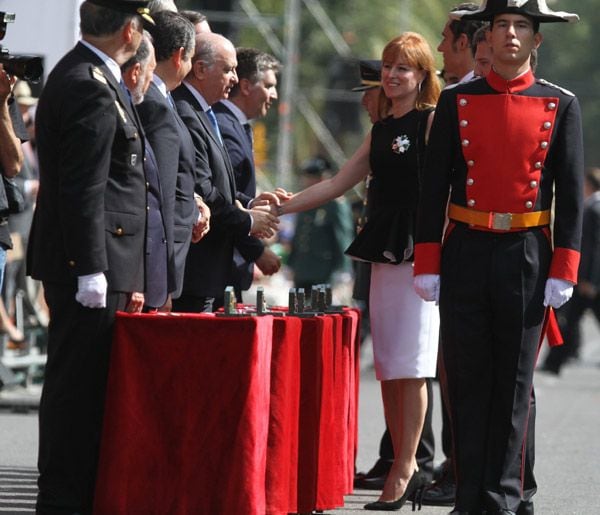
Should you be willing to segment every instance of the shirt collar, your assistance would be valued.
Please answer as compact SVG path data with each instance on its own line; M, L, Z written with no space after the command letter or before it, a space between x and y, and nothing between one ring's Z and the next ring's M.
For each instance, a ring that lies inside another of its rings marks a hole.
M535 78L530 68L529 69L517 77L511 80L506 80L498 74L492 69L486 77L486 79L489 85L495 90L501 93L505 93L509 94L519 92L527 89L535 83Z
M204 98L198 91L198 90L186 81L182 83L187 87L194 97L199 103L203 111L207 111L210 107L206 100Z
M117 82L121 82L122 78L121 70L117 62L109 56L88 42L82 39L80 42L97 55L102 61L109 69L113 75Z
M584 205L588 206L598 201L600 201L600 191L597 191L593 193L584 201Z
M158 89L165 98L167 98L168 94L167 87L165 83L158 75L154 74L153 77L152 82L156 85Z
M222 99L224 100L219 101L228 108L235 116L242 126L243 124L249 123L249 119L245 114L236 104L231 101L227 99Z
M465 83L471 81L474 77L474 72L475 71L471 70L464 76L463 76L459 82L460 84Z

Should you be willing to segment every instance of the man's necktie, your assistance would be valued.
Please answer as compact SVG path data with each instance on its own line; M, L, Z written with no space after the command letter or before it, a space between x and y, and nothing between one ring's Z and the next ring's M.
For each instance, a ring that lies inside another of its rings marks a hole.
M167 99L172 109L176 110L175 104L172 96L170 92L167 92Z
M127 87L122 78L120 81L120 86L124 92L133 110L134 106L130 90Z
M218 125L216 117L214 113L210 107L209 107L206 113L214 129L221 144L223 144L223 142L221 134Z
M251 147L253 147L253 136L252 127L251 127L250 123L247 122L243 124L243 127L249 142L250 142Z

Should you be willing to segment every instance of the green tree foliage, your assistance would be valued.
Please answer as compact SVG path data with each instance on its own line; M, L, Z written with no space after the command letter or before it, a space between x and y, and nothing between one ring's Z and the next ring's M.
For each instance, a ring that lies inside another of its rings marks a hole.
M600 34L597 29L600 22L600 0L562 0L550 3L553 9L579 13L581 21L574 24L565 24L561 23L542 25L540 29L544 37L539 54L539 64L536 75L559 85L575 93L580 101L583 115L585 150L585 160L587 165L600 166L600 109L599 95L600 89L600 69L597 49L600 48Z
M600 145L595 144L600 135L600 104L597 99L600 88L600 71L596 49L600 47L600 32L593 29L600 25L600 0L547 0L553 9L579 13L582 21L576 24L544 24L541 29L545 39L540 49L537 75L572 91L578 96L582 105L587 164L600 165ZM441 55L436 51L449 10L462 0L321 0L321 5L350 46L353 58L378 58L386 42L403 31L410 30L422 33L429 42L441 68ZM332 111L332 98L345 98L333 110L355 109L356 116L361 117L363 124L354 137L339 138L346 155L351 154L369 126L367 118L357 106L361 95L350 96L346 91L358 81L358 69L352 61L341 59L328 39L306 7L302 4L300 63L298 88L306 95L315 109L329 124ZM256 6L280 39L284 40L284 20L285 0L253 0ZM311 131L300 116L295 126L296 156L298 161L315 152L322 150ZM246 24L231 36L236 45L253 46L270 51L259 31L251 24ZM175 0L179 7L203 9L203 0ZM270 134L274 140L277 133L276 114L271 112L267 120ZM336 81L332 74L350 67L347 79ZM275 152L275 144L270 149Z
M305 5L301 3L301 35L299 79L298 89L305 94L316 111L324 117L325 121L335 132L346 154L351 155L362 137L368 129L368 120L359 106L361 94L349 94L350 87L359 83L358 68L355 61L360 58L379 58L385 43L405 30L421 32L431 44L434 54L449 10L457 2L446 0L320 0L322 6L350 47L353 61L340 57L331 43ZM284 16L286 0L254 0L255 5L274 31L280 41L284 40ZM295 132L296 160L300 161L310 154L324 152L311 130L300 116L296 116ZM248 23L230 36L236 45L251 46L271 51L263 37L253 24ZM335 123L335 111L345 112L349 108L363 124L357 128L355 137L348 136L344 126L339 133ZM209 4L200 0L175 0L179 8L191 8L203 11ZM273 140L277 135L276 113L272 112L266 120ZM344 80L338 80L331 75L344 70ZM332 104L332 98L339 100ZM270 149L275 152L275 144Z

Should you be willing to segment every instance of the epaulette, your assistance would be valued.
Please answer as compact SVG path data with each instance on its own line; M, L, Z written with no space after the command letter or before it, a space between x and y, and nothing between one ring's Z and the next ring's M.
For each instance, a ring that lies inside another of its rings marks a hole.
M537 78L536 81L539 84L551 87L557 89L567 96L573 96L574 98L575 94L574 93L568 90L541 78Z
M108 84L107 80L105 76L100 68L96 66L94 66L90 69L92 77L103 84Z

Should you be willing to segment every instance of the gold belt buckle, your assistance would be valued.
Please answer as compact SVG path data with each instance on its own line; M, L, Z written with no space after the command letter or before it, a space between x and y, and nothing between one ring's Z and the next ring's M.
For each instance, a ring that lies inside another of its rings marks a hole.
M512 227L512 213L492 213L492 229L497 230L505 231L509 231Z

